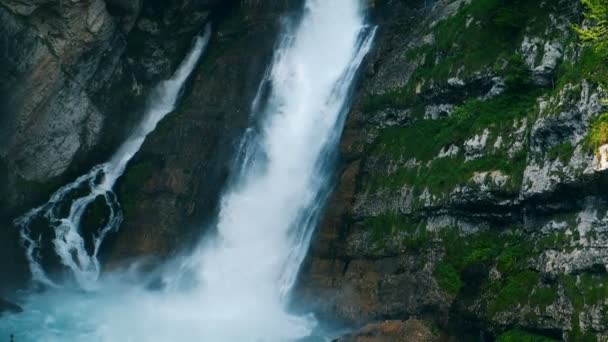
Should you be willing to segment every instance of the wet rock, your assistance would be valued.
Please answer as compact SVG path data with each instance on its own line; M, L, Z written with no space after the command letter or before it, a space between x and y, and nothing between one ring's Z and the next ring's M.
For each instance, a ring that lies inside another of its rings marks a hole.
M405 321L387 321L379 323L368 324L356 332L347 336L336 339L335 342L429 342L438 341L438 337L434 336L430 328L422 321L412 319Z
M18 305L8 301L1 298L0 299L0 316L5 313L19 313L23 311L23 309Z

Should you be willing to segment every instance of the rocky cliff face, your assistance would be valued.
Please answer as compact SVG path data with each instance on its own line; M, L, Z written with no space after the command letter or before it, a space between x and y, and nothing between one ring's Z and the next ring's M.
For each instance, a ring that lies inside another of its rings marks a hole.
M592 51L581 46L570 27L581 19L579 4L571 1L447 1L427 2L376 1L381 33L341 143L343 162L336 189L300 280L299 301L311 304L324 319L357 325L377 320L423 318L457 340L499 339L503 342L536 338L596 341L608 338L606 238L605 152L593 146L593 132L602 125L604 90L597 86L605 75L605 66Z

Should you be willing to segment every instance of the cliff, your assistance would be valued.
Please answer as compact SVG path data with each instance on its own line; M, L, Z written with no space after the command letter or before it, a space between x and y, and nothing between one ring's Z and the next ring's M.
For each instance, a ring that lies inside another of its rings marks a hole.
M602 124L605 64L595 51L582 45L571 27L582 20L580 4L570 1L495 1L473 0L425 2L376 1L381 33L342 139L342 166L335 191L301 276L298 302L311 303L324 320L360 326L370 321L424 319L443 336L465 341L497 338L501 341L556 339L601 341L608 337L606 303L606 208L604 151L595 147L593 134Z

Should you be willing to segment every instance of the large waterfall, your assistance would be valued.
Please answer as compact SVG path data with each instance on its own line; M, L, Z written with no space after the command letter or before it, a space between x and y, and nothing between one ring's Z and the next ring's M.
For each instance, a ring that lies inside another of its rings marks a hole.
M286 25L263 85L252 107L253 124L243 139L232 177L223 195L216 225L195 251L172 261L155 279L154 286L129 272L105 274L92 292L83 292L60 288L23 298L24 313L5 317L0 323L0 333L15 333L18 341L291 341L310 336L316 323L311 315L301 316L290 314L287 309L289 296L329 189L332 155L340 137L353 81L365 54L369 51L375 29L365 25L364 0L307 0L301 18Z

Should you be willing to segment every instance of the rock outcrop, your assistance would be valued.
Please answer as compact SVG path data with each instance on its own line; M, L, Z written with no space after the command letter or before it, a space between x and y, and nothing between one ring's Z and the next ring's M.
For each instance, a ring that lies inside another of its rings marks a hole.
M387 321L379 323L368 324L360 330L354 333L336 340L336 342L430 342L439 341L439 336L435 336L429 327L422 321L412 319L407 321Z
M474 0L466 1L406 2L376 1L376 14L381 32L341 142L342 167L338 175L338 183L300 278L296 305L312 306L322 320L360 326L376 321L421 318L457 340L475 340L531 337L573 340L608 338L605 245L607 202L603 188L607 182L601 147L594 152L592 132L602 121L604 91L599 84L606 72L594 62L594 52L579 44L570 27L580 19L580 6L571 2L521 1L499 2Z

